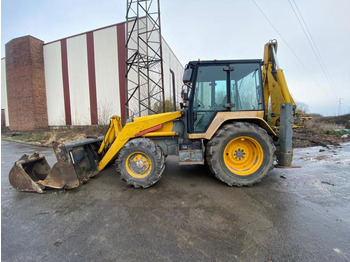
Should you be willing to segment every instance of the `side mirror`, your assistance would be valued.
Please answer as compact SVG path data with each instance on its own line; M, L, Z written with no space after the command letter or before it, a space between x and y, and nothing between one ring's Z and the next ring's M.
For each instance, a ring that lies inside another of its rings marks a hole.
M193 69L191 68L186 68L184 72L183 79L183 83L185 84L190 83L192 79L192 75Z

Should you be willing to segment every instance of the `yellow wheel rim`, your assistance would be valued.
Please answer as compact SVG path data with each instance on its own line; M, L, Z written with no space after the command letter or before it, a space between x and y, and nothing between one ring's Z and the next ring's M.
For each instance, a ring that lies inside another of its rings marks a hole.
M148 176L151 171L152 167L152 163L151 160L145 153L141 152L133 152L127 157L126 162L126 168L127 172L133 177L136 178L143 178Z
M227 144L224 150L223 156L224 162L227 168L233 173L237 175L244 176L250 175L257 171L261 165L263 161L263 151L261 145L253 138L244 136L240 136L233 139Z

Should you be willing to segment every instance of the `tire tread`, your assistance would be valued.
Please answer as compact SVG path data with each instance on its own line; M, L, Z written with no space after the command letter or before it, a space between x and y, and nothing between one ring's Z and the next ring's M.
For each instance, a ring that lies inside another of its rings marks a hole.
M209 168L216 178L230 186L236 186L240 187L245 186L252 186L253 184L261 182L261 179L268 175L268 174L273 168L273 156L275 151L275 147L273 143L272 139L265 130L258 126L259 125L243 122L237 122L231 123L225 125L218 130L213 137L207 144L206 151L206 158ZM263 175L251 180L227 179L220 169L218 160L215 156L215 152L219 152L219 148L221 143L230 132L234 132L237 130L251 130L251 129L258 133L265 139L267 139L268 153L271 157L268 162L268 165Z
M116 171L121 175L121 179L125 181L127 185L133 186L135 188L147 188L153 185L160 179L163 172L165 168L165 158L162 150L155 142L150 139L146 138L137 138L131 140L127 142L117 155L116 164ZM126 170L123 170L123 161L127 156L129 151L133 149L137 149L138 148L142 148L147 150L154 158L155 165L154 172L150 175L149 175L144 179L137 179L131 178L128 174Z

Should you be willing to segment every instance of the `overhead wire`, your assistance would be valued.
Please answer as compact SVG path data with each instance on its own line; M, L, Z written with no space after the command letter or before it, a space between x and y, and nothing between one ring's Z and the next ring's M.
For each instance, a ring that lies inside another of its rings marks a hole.
M328 98L329 96L330 95L326 93L328 93L321 85L317 80L306 66L293 50L290 46L287 41L277 29L267 16L259 6L254 0L251 0L256 7L265 18L267 21L272 27L280 37L286 45L287 47L299 62L309 74L320 89L320 91L321 89Z
M321 55L318 49L314 39L299 9L295 1L293 0L288 0L289 3L301 27L311 47L325 76L331 87L334 91L337 96L340 97L339 94L336 89L333 81L326 65L323 60ZM294 8L292 2L294 3L295 9Z

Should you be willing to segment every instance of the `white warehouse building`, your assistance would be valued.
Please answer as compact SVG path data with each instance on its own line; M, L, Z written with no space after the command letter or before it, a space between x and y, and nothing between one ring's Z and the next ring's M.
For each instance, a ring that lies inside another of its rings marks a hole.
M125 61L126 53L125 43L126 39L126 22L109 26L46 43L31 36L27 36L14 39L6 44L6 57L1 60L2 73L1 86L2 97L1 101L2 117L7 126L12 130L32 130L49 126L84 125L90 125L105 124L109 117L113 115L120 115L124 121L127 115L125 104L127 99L126 81L125 77L126 69ZM162 38L163 70L164 87L165 98L178 103L182 84L183 67L167 43Z

